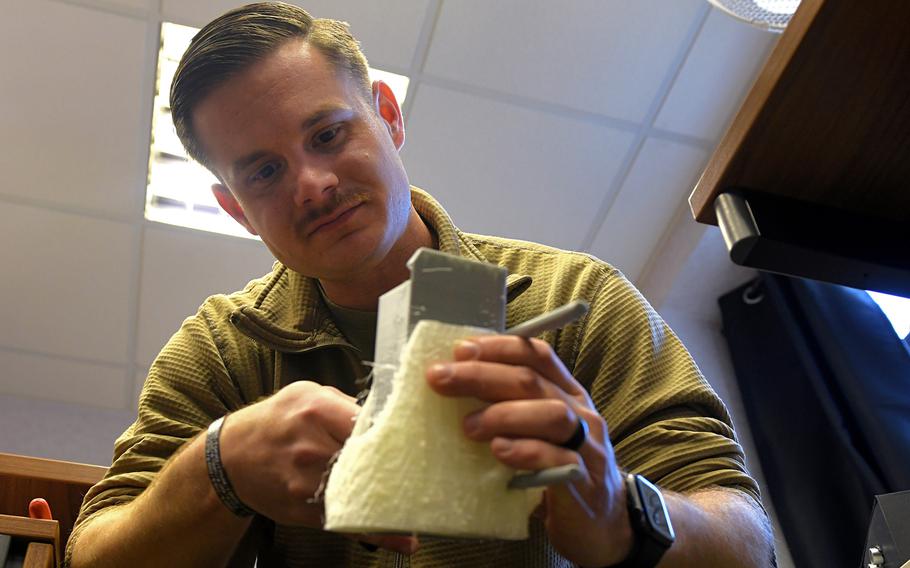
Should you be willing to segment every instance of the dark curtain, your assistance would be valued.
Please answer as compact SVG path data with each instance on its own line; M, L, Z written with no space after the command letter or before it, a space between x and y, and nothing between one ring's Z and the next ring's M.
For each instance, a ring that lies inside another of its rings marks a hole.
M856 568L860 566L874 495L910 489L910 351L866 292L829 284L763 273L756 279L719 298L724 329L758 456L784 535L796 565L802 568Z

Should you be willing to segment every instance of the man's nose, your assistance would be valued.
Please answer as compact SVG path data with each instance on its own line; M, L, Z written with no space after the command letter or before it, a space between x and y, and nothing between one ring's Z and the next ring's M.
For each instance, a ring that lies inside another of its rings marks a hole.
M315 205L320 205L322 201L330 196L331 191L337 188L338 178L334 171L328 164L310 163L301 166L298 170L294 197L296 206Z

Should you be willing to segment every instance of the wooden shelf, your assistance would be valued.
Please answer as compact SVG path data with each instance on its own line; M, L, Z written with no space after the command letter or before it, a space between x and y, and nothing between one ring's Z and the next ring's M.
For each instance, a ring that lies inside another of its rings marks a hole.
M0 475L7 475L38 480L61 481L69 484L94 485L103 477L107 469L100 466L86 464L0 453Z
M28 546L23 564L23 568L52 568L58 565L60 561L55 554L55 547L49 544L34 542L30 542Z
M837 0L803 0L765 64L747 98L716 149L688 202L697 222L719 225L732 260L743 266L893 294L910 295L910 257L906 252L907 228L910 222L910 36L905 29L910 17L910 2L848 2Z
M49 568L60 564L62 549L59 523L55 520L45 520L0 514L0 534L10 535L14 540L27 541L27 548L23 564L24 568Z
M25 538L53 543L59 539L59 523L54 520L33 519L24 517L0 514L0 534L6 534L18 538Z
M765 65L745 101L713 155L688 202L697 221L716 225L714 202L718 194L737 189L770 194L902 224L910 221L910 60L910 36L905 29L910 17L910 2L845 2L838 0L803 0Z
M58 561L72 530L85 494L91 486L100 481L106 472L106 468L98 466L0 453L0 533L6 534L52 545ZM43 498L48 501L55 520L50 521L28 518L28 504L34 498ZM43 558L42 547L35 547L36 558Z

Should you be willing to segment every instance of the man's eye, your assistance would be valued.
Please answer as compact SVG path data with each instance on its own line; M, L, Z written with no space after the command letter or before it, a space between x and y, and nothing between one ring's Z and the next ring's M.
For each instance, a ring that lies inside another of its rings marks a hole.
M272 163L266 165L257 171L252 177L252 181L262 181L267 180L276 174L280 168L277 164L270 164Z
M323 131L316 135L316 143L322 145L331 143L337 137L340 127L336 126Z

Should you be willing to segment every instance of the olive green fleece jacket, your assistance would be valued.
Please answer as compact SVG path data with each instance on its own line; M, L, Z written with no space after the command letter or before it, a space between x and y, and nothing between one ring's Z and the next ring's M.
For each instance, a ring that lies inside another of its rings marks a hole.
M436 200L414 187L411 200L423 220L436 232L440 250L508 268L508 327L582 297L592 306L587 316L575 324L543 335L578 381L587 387L596 406L606 420L620 467L641 473L665 489L684 493L714 485L739 489L759 501L757 485L745 470L744 458L725 407L703 377L677 337L619 271L590 255L563 251L531 243L460 232ZM297 379L313 380L355 393L354 380L366 374L357 350L348 343L332 320L314 281L276 263L271 273L250 283L239 293L209 297L195 315L187 319L153 362L139 402L138 418L116 442L114 460L106 476L86 496L69 545L67 560L78 541L82 527L106 508L130 502L144 490L179 447L205 429L214 419L264 398ZM487 541L422 537L420 550L409 559L387 551L370 552L347 538L317 530L279 526L257 517L252 531L259 542L260 566L408 566L535 567L572 565L552 550L540 521L531 520L531 537L525 541ZM239 551L249 557L251 545L242 544Z

